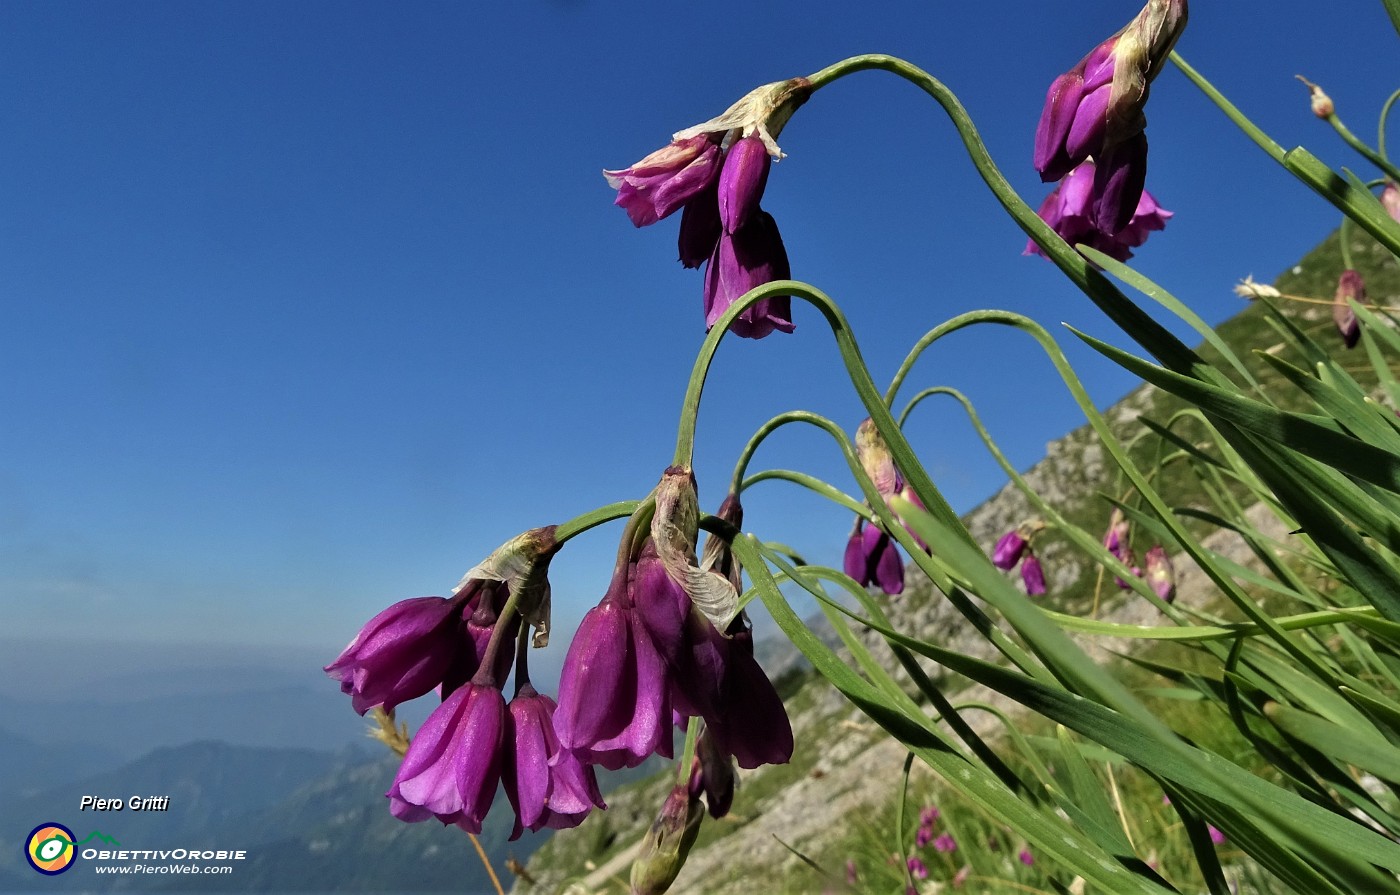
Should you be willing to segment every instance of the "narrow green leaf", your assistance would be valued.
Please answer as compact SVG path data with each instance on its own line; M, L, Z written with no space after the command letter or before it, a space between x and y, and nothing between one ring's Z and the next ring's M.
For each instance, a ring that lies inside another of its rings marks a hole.
M1354 765L1392 782L1400 782L1400 749L1391 746L1382 739L1365 736L1352 729L1331 722L1317 715L1276 702L1271 702L1264 707L1264 713L1276 726L1322 753L1345 763Z
M1284 444L1327 465L1400 494L1400 455L1366 443L1344 431L1335 421L1328 417L1285 412L1191 378L1174 373L1071 328L1074 333L1098 351L1149 382L1198 406L1207 413L1228 421L1265 439Z

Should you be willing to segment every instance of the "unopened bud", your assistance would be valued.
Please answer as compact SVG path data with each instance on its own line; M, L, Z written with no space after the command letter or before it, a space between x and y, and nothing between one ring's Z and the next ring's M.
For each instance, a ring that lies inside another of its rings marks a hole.
M1307 86L1310 92L1311 108L1314 115L1325 120L1333 116L1335 109L1332 99L1323 91L1321 87L1309 81L1301 75L1296 75L1297 79Z
M644 837L637 857L632 866L630 882L632 895L660 895L668 890L683 866L697 835L703 813L700 800L691 796L686 785L681 785L672 789L659 814Z
M704 730L697 741L697 751L689 783L689 792L694 799L703 792L710 815L716 819L727 815L732 805L736 780L733 760L716 745L709 731Z
M1148 550L1145 557L1145 579L1159 598L1169 603L1174 600L1176 593L1176 578L1173 565L1161 546L1157 545Z
M1333 311L1334 321L1347 349L1354 348L1360 338L1360 325L1355 313L1348 302L1364 303L1366 299L1366 289L1363 279L1357 271L1349 269L1342 273L1334 296Z
M858 427L855 438L856 454L865 472L872 480L878 492L883 496L887 497L898 492L902 486L901 477L896 467L891 453L885 440L871 419L867 418Z
M1400 222L1400 189L1393 181L1387 181L1380 195L1380 200L1388 215L1394 220Z

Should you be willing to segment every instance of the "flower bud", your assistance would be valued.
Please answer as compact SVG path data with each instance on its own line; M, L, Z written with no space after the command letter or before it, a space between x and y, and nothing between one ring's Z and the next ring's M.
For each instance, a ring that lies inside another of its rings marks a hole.
M1022 578L1028 595L1037 596L1045 594L1046 590L1043 568L1034 553L1028 552L1021 565Z
M902 486L902 478L894 462L892 455L884 438L870 418L866 418L858 427L855 438L855 448L857 456L865 472L872 480L877 490L882 496L887 497L898 492Z
M1296 78L1309 88L1311 108L1314 115L1321 119L1326 120L1333 116L1335 110L1333 100L1317 85L1312 83L1299 74Z
M1169 603L1174 600L1176 591L1176 578L1173 565L1161 545L1157 545L1148 550L1145 557L1145 579L1159 598Z
M1015 567L1020 560L1026 546L1026 541L1017 530L1012 530L1003 535L998 541L994 549L992 561L996 567L1005 570L1009 570Z
M1380 195L1381 204L1392 219L1400 223L1400 188L1392 181L1387 181Z
M681 869L696 838L703 814L700 800L691 796L686 785L679 785L672 789L660 812L643 839L638 856L632 866L630 882L632 895L660 895L668 890Z
M1352 301L1363 304L1366 300L1366 291L1364 281L1358 272L1350 268L1342 273L1335 293L1333 307L1333 318L1346 349L1354 348L1360 338L1360 325L1355 313L1347 302Z

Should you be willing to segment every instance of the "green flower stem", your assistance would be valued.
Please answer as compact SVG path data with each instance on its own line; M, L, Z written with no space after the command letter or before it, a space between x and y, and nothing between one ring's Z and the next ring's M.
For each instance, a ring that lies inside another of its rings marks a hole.
M1230 640L1246 637L1256 637L1268 633L1259 625L1245 622L1214 626L1204 625L1180 627L1122 624L1095 620L1046 610L1047 614L1065 630L1108 637L1183 642L1200 642ZM1323 626L1367 622L1373 628L1380 624L1393 636L1400 633L1400 625L1386 621L1373 607L1359 607L1324 610L1273 619L1278 627L1290 631L1310 629Z
M556 542L561 545L572 538L588 530L616 519L631 516L640 505L641 501L623 501L604 506L578 516L558 526L555 532Z
M748 307L771 296L786 295L808 302L821 312L836 339L838 350L852 384L874 423L885 438L898 468L928 511L957 532L969 546L976 546L900 431L870 376L845 315L829 296L809 284L790 280L779 280L757 287L735 301L717 321L700 349L683 401L674 464L689 466L692 460L696 423L705 378L721 339L730 324Z
M770 434L787 424L800 421L789 412L774 417L762 425L754 434L745 446L736 462L729 486L729 492L737 495L746 487L745 482L748 466L756 450Z
M1388 155L1386 147L1387 141L1387 127L1389 114L1394 104L1400 97L1400 90L1395 90L1387 99L1382 108L1379 119L1378 130L1378 151L1382 157L1388 159Z
M1335 113L1326 119L1346 143L1386 174L1390 179L1400 181L1400 171L1385 158L1363 142L1349 130Z
M1201 569L1251 621L1265 628L1284 649L1323 680L1335 684L1335 678L1312 654L1295 642L1269 618L1232 578L1211 561L1208 551L1189 534L1170 508L1130 460L1105 420L1095 407L1057 344L1039 324L1024 316L1002 311L977 311L957 316L931 332L920 343L931 343L942 336L961 328L981 323L995 323L1019 329L1034 338L1050 359L1107 451L1137 491L1150 506L1172 537Z
M1400 254L1400 227L1386 215L1374 196L1329 168L1301 147L1286 151L1255 125L1177 53L1173 52L1170 57L1173 63L1248 136L1273 159L1345 214L1353 218L1375 238L1394 253Z
M784 480L805 487L823 497L869 520L874 519L870 508L831 485L810 475L789 470L773 469L757 473L743 480L738 493L746 490L753 485L766 480Z
M899 543L939 590L943 592L963 616L970 622L1005 656L1028 674L1043 678L1047 673L1019 646L993 625L990 618L970 600L949 574L918 546L899 520L890 510L861 464L845 431L830 420L817 414L804 411L792 411L790 421L807 423L829 434L837 443L871 508L870 512L880 521L882 527ZM968 537L968 546L980 553L980 548ZM953 525L965 535L965 529L955 518Z
M1142 596L1155 604L1181 626L1189 623L1172 606L1159 598L1146 581L1135 575L1129 567L1105 548L1097 538L1065 519L1054 506L1040 497L1003 454L984 425L970 400L957 389L942 386L924 389L911 399L902 416L907 416L923 399L937 395L947 395L960 403L990 453L1003 470L1036 510L1051 521L1051 526L1064 532L1077 547L1089 555L1096 563L1127 583Z
M1041 247L1047 257L1117 325L1146 348L1164 365L1174 371L1219 384L1228 382L1220 372L1205 362L1168 330L1126 298L1104 275L1064 241L1014 190L991 158L974 124L959 100L946 86L923 70L903 60L879 54L851 57L818 72L809 78L815 90L849 74L866 70L883 70L904 78L936 100L948 115L957 131L974 166L997 200L1027 235Z
M1183 74L1197 86L1237 126L1274 160L1280 164L1284 163L1286 152L1283 147L1271 138L1222 94L1205 78L1184 60L1177 52L1173 51L1170 55L1171 60Z
M688 785L696 753L701 720L699 717L691 717L688 723L681 758L677 766L677 785Z
M1354 265L1350 245L1350 240L1352 223L1349 217L1343 216L1339 229L1339 246L1343 269L1354 269Z

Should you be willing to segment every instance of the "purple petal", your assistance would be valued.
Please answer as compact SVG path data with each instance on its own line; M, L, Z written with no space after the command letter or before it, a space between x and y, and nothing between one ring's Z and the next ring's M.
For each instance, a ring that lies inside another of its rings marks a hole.
M561 674L558 706L555 716L555 728L563 748L570 750L584 749L601 738L612 736L626 725L631 716L631 704L636 699L635 660L631 653L631 639L628 627L628 610L612 600L606 600L585 615L568 649Z
M604 172L605 177L618 192L614 204L623 208L636 227L646 226L670 215L714 183L718 176L722 159L718 145L707 135L699 135L685 140L673 142L626 169Z
M1032 553L1028 553L1023 560L1021 567L1022 578L1028 595L1036 596L1046 594L1046 586L1042 567L1037 557Z
M717 194L718 182L717 180L687 203L682 214L678 236L679 259L685 268L698 268L713 254L720 238L722 227L719 214Z
M1008 532L1000 538L995 546L992 560L994 565L1000 569L1007 570L1014 568L1019 561L1026 546L1026 541L1014 530Z
M1065 152L1064 145L1083 91L1082 71L1077 67L1055 79L1047 92L1045 103L1037 129L1033 157L1034 166L1041 174L1043 182L1052 182L1063 178L1075 165Z
M1109 150L1104 158L1099 160L1094 182L1096 198L1094 205L1094 220L1099 231L1111 236L1116 234L1127 226L1139 204L1145 179L1148 146L1145 135L1140 133Z
M401 601L387 608L371 619L335 661L324 669L329 676L340 682L342 691L351 695L353 709L361 714L376 706L383 706L388 712L401 703L424 695L442 681L455 653L454 627L464 605L464 600L438 597L423 597Z
M874 580L878 587L888 595L899 595L904 587L904 574L903 563L894 540L883 532L879 532L881 539L876 548Z
M1066 138L1065 151L1070 159L1082 161L1091 155L1097 155L1103 146L1107 125L1108 110L1112 84L1106 84L1083 94Z
M790 278L790 266L781 238L772 216L760 210L754 214L745 227L735 234L722 233L706 269L704 289L704 308L707 328L712 327L734 302L752 289L775 280ZM793 332L789 296L776 296L759 301L747 308L731 325L731 331L744 338L763 338L774 331Z
M719 179L718 206L721 221L725 231L733 235L744 227L758 210L759 202L763 194L771 165L771 159L765 146L756 134L735 141L725 156Z

